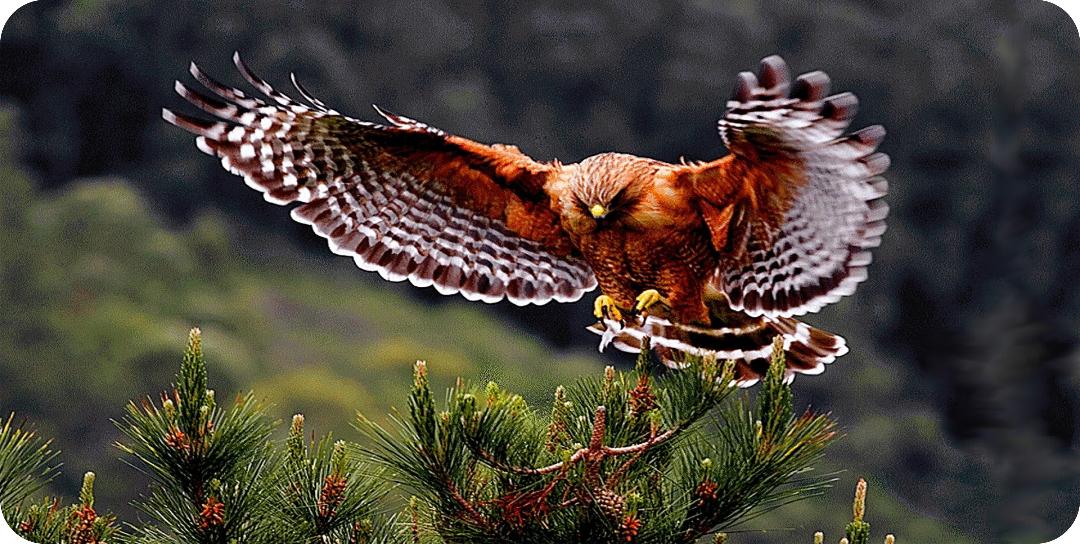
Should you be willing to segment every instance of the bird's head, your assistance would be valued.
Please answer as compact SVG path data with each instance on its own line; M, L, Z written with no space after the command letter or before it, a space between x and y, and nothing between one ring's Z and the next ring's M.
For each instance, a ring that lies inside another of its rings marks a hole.
M607 153L587 158L580 163L569 180L569 201L564 203L565 211L586 220L596 223L613 223L625 218L640 198L645 182L650 178L653 168L638 157L614 153Z

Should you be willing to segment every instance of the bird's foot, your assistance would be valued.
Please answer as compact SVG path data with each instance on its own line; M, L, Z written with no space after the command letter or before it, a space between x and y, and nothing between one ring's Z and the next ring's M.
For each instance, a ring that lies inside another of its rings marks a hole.
M647 313L652 306L663 301L663 298L657 290L653 289L648 289L639 294L636 298L634 309L634 313Z
M621 312L612 298L606 295L600 295L595 299L594 306L594 314L597 319L608 319L621 322L623 317Z

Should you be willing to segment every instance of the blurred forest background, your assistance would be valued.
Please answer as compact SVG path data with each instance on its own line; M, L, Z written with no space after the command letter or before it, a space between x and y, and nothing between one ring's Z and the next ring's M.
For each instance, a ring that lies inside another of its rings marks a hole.
M474 380L496 379L534 401L547 398L554 385L633 357L595 353L596 339L585 332L592 297L578 304L523 308L479 305L384 281L327 252L325 243L195 149L188 135L160 121L160 107L181 105L171 88L193 59L218 78L238 84L229 56L238 49L255 71L284 89L291 71L327 104L354 116L373 118L372 103L480 141L514 143L536 158L570 161L613 149L666 160L714 158L724 151L714 129L736 74L772 52L782 54L796 72L826 69L836 91L853 90L863 103L856 127L882 122L890 132L883 149L892 156L889 232L860 291L811 320L848 338L853 350L821 376L796 380L797 403L831 411L847 432L826 457L825 470L840 470L836 493L755 520L732 542L785 543L842 527L851 486L863 474L871 481L870 522L912 543L1033 543L1051 540L1070 526L1080 506L1077 403L1080 386L1080 187L1080 93L1080 43L1076 28L1060 9L1037 0L1017 2L777 1L563 2L421 1L305 2L284 0L154 3L125 0L37 1L21 9L4 28L0 45L0 412L16 411L62 448L65 476L54 488L71 496L84 469L97 471L99 508L131 514L126 502L145 485L141 474L117 460L113 425L127 400L159 392L171 382L189 325L201 325L218 393L254 390L274 404L281 418L302 410L316 431L357 439L349 424L356 409L376 417L404 401L411 360L427 358L440 386L461 375Z

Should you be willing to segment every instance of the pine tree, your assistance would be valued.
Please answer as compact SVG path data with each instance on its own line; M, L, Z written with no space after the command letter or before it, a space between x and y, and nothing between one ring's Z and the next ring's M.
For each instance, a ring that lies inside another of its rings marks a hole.
M116 445L133 459L133 465L149 474L154 481L150 494L138 503L138 507L157 523L140 526L136 532L139 542L169 542L226 543L240 539L246 542L273 541L264 511L271 496L268 479L278 460L269 440L274 425L251 393L240 396L228 406L218 406L213 390L208 389L208 378L199 329L191 332L183 361L171 392L161 394L157 405L149 397L138 404L131 402L119 427L128 439Z
M416 362L407 415L397 417L397 433L361 417L358 425L369 441L355 445L328 436L306 439L304 415L295 415L283 442L271 440L275 424L251 392L223 406L210 388L199 330L193 329L174 386L157 398L130 404L118 425L127 439L117 445L134 466L152 476L150 491L136 504L147 517L122 528L113 516L95 511L92 473L87 473L78 501L67 508L51 497L32 503L29 498L56 474L56 453L43 441L8 419L0 430L0 505L20 536L47 544L81 544L119 542L387 544L517 542L659 543L728 542L727 531L768 510L821 493L832 481L811 469L838 431L830 418L809 412L795 416L790 386L785 382L782 350L778 350L755 398L733 386L733 363L691 358L680 371L664 371L643 350L633 371L620 372L609 366L602 375L556 389L551 409L533 410L521 397L492 383L474 387L459 381L448 393L441 409L435 401L424 362ZM861 480L844 543L868 544L869 525L864 521L866 486ZM406 502L395 485L413 494Z
M50 449L50 442L42 440L32 431L26 429L21 425L14 425L15 413L11 413L0 428L0 511L11 513L26 499L37 491L56 476L58 468L54 464L58 453Z
M401 484L416 494L417 532L442 542L627 542L688 543L783 504L820 493L829 480L807 474L836 432L832 420L814 413L792 416L790 387L783 380L783 355L775 358L759 394L756 408L732 386L732 365L699 358L689 360L687 369L652 377L648 352L644 350L634 371L622 374L609 367L602 377L557 390L549 418L529 408L523 399L491 382L482 388L460 385L449 392L445 409L439 412L428 384L426 362L416 362L408 417L399 421L400 432L392 433L362 417L360 425L375 445L367 451Z
M860 479L856 485L855 496L852 509L853 513L853 520L845 527L845 536L840 540L840 544L870 544L870 524L864 520L866 509L866 498L868 486L864 479ZM819 531L814 535L813 544L824 544L824 533ZM888 533L884 539L885 544L895 544L896 540L894 535Z
M91 472L85 473L77 504L63 507L59 499L47 497L36 503L27 504L28 498L56 476L57 468L53 463L59 453L50 449L49 442L40 440L34 433L19 426L13 426L14 414L11 414L0 428L0 509L17 535L34 542L61 542L69 544L93 544L111 541L118 533L114 515L101 515L95 510L93 489L95 474Z
M298 413L293 418L285 448L284 459L275 483L276 488L272 504L275 520L274 536L280 542L321 542L362 543L391 542L395 525L392 519L381 516L378 511L379 506L386 497L388 489L379 485L376 473L366 470L363 464L351 462L351 447L343 441L334 441L330 434L318 441L307 442L304 437L304 416Z

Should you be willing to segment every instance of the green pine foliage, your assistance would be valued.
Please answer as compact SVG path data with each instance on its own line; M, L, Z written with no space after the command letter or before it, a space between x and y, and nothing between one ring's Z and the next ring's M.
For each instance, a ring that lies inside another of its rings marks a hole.
M363 464L353 462L350 445L343 441L334 441L330 434L317 441L309 441L304 439L304 415L297 414L293 418L285 449L283 463L276 482L272 505L275 521L274 535L282 542L356 542L371 543L392 541L393 520L379 514L380 505L385 499L390 489L379 485L378 474L366 469Z
M692 358L685 369L654 378L645 351L633 372L621 373L609 367L602 377L557 390L551 411L532 410L521 397L490 383L483 387L460 385L448 393L445 408L439 412L428 384L426 363L416 363L408 416L400 419L397 434L361 417L360 426L374 445L368 451L402 485L416 495L417 533L438 542L627 542L688 543L786 503L818 494L830 480L811 474L813 464L836 434L834 422L819 414L792 415L790 388L783 382L783 357L776 358L759 394L757 408L732 385L732 365Z
M93 487L95 476L91 471L85 475L78 502L64 508L58 499L46 497L39 502L30 503L28 499L58 474L58 467L54 464L58 453L50 448L50 444L36 436L34 432L13 424L15 414L10 414L0 427L0 509L18 535L35 542L63 542L71 544L82 544L111 541L117 533L114 516L100 515L95 511Z
M840 544L870 544L870 524L864 520L866 509L867 482L861 478L856 485L855 496L853 503L853 520L845 527L845 536L839 540ZM825 536L821 531L814 534L813 544L823 544ZM896 540L895 535L887 534L884 539L885 544L895 544Z
M219 406L212 391L207 388L208 379L199 330L193 329L172 393L163 393L157 405L149 397L138 404L131 402L119 426L128 439L117 447L133 459L133 464L151 476L154 483L149 495L138 502L139 508L157 523L140 527L137 533L140 542L172 542L225 543L237 539L258 542L270 539L269 526L263 513L270 496L265 484L278 461L269 439L274 426L252 393L238 397L231 405Z
M210 389L199 329L193 329L174 386L157 397L131 403L118 426L126 438L117 445L128 461L151 477L150 490L136 503L145 517L125 525L94 510L94 473L87 473L77 502L64 508L58 499L29 499L56 471L50 445L7 420L0 431L0 504L18 535L46 544L136 543L249 543L391 544L517 542L661 543L728 542L728 531L773 508L822 493L832 480L812 469L838 431L829 417L808 412L795 416L782 356L776 357L755 398L733 385L733 364L697 358L678 371L657 370L645 350L631 372L606 368L603 375L556 389L551 408L534 409L520 396L492 382L479 387L458 382L439 404L431 391L427 363L416 362L407 413L395 416L398 429L393 432L361 416L358 426L368 440L355 445L329 436L305 437L305 416L296 414L283 441L272 438L276 424L251 392L221 404ZM864 520L866 485L860 482L845 543L868 544L869 526Z
M53 464L58 454L50 448L49 442L40 439L34 432L14 424L14 414L10 414L0 427L0 511L11 512L28 497L37 491L57 474L57 467Z
M18 520L11 526L19 536L32 542L74 544L90 544L115 542L122 537L114 515L100 515L94 508L94 493L93 488L95 477L93 471L85 474L77 503L66 507L61 506L60 499L47 497L38 502L27 505L20 504L9 510L5 509L5 516L10 520Z

